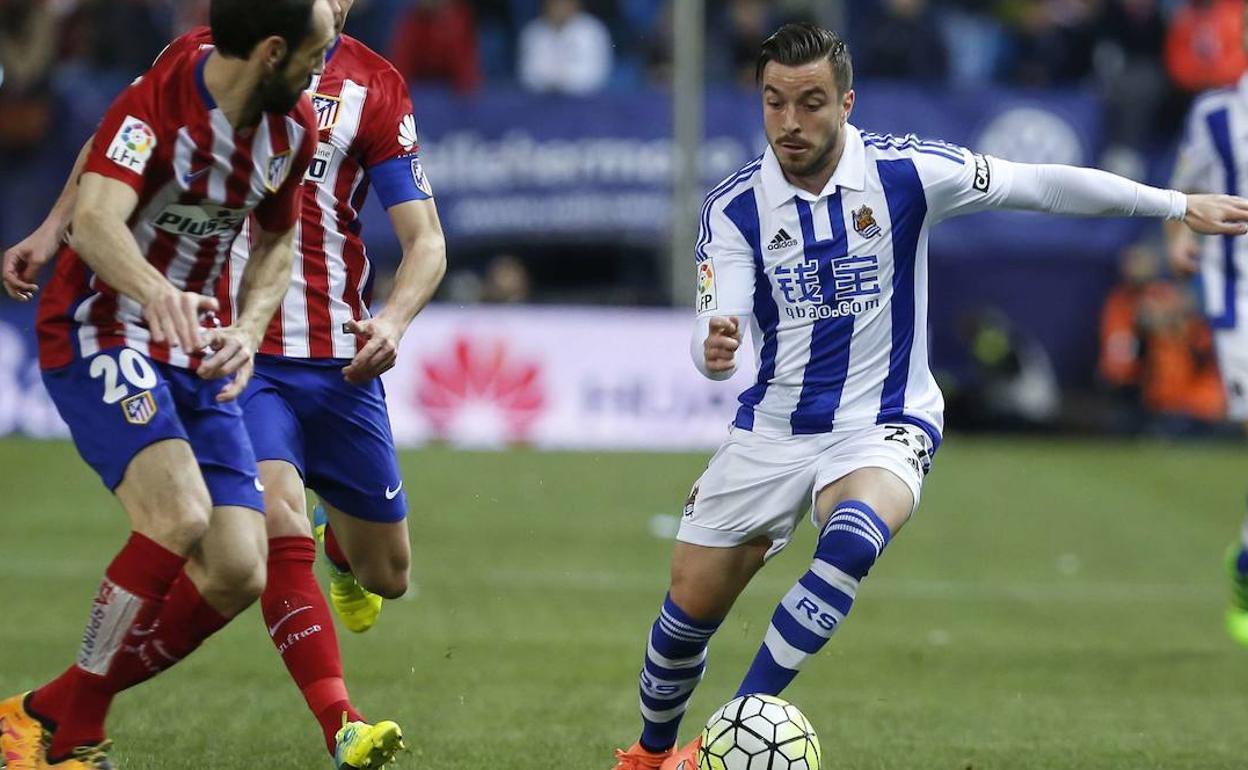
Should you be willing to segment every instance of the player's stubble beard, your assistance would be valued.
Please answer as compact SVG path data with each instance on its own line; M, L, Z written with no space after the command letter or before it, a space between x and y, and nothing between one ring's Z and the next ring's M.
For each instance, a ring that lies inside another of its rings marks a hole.
M258 87L258 93L261 110L268 113L285 114L294 109L303 93L310 84L310 77L304 85L293 90L286 76L286 70L291 57L289 52L286 57L269 73L262 78Z
M800 179L805 179L817 176L833 161L838 146L841 133L840 126L835 126L831 131L825 143L819 147L811 160L800 166L795 166L781 161L782 168L788 175ZM774 146L788 137L781 136L772 141L773 151L778 159L784 157Z

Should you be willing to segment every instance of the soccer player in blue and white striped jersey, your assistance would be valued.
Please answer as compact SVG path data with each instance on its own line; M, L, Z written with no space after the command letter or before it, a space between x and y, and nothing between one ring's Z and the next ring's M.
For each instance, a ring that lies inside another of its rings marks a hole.
M1237 235L1248 231L1248 201L1233 197L1193 195L1147 187L1104 172L1064 166L1015 164L940 142L863 133L848 122L855 100L849 50L834 33L810 24L784 26L763 44L758 63L768 150L711 191L704 206L697 256L697 319L692 352L697 367L710 378L726 378L734 371L741 331L749 325L757 359L757 382L744 392L728 438L710 461L686 503L673 557L671 589L649 634L640 680L643 732L632 748L617 751L616 770L696 769L696 742L673 754L681 718L706 666L707 644L740 592L766 560L787 544L802 514L810 508L819 534L812 564L781 600L738 693L779 694L846 619L861 581L918 505L922 482L941 440L943 401L927 361L927 243L931 227L952 216L997 207L1079 215L1144 216L1181 220L1200 232Z
M1188 229L1168 221L1166 231L1171 268L1180 274L1200 273L1203 286L1203 304L1213 332L1220 374L1224 385L1228 417L1248 428L1248 279L1248 238L1227 234L1217 238L1204 238L1203 243ZM1171 183L1174 188L1188 192L1219 192L1242 196L1248 186L1248 88L1248 73L1234 87L1214 90L1200 96L1191 108L1183 141ZM1227 563L1232 585L1232 601L1227 613L1227 631L1240 644L1248 647L1248 518L1244 519L1239 540L1228 551ZM1248 24L1245 25L1244 44L1248 49Z

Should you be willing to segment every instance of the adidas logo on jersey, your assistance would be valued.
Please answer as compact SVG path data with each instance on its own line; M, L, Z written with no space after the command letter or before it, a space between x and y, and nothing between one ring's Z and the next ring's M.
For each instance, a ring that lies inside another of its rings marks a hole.
M790 236L785 229L781 228L770 241L766 247L768 251L772 251L792 247L798 245L797 241Z

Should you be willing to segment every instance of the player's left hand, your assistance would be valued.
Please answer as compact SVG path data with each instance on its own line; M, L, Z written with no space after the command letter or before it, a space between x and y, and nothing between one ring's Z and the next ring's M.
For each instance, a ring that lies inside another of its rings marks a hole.
M237 327L228 326L204 330L203 335L206 345L211 351L198 369L198 375L204 379L216 379L234 374L234 379L217 396L217 402L230 401L240 395L250 378L257 342L245 331Z
M358 385L379 376L393 367L397 361L397 354L404 329L398 324L382 315L360 321L348 321L344 326L345 330L366 341L364 347L358 352L349 365L342 370L344 377L349 383Z
M1208 235L1243 235L1248 233L1248 200L1237 196L1206 194L1193 194L1187 196L1187 212L1183 220L1185 224L1195 232Z

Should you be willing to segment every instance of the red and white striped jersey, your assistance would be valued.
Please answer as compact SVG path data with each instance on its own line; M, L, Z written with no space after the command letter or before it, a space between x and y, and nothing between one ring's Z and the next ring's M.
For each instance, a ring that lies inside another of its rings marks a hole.
M202 78L209 51L193 45L165 52L150 70L122 93L110 107L98 128L84 171L124 182L137 192L138 204L128 223L143 256L177 288L213 296L232 244L250 214L268 232L288 232L298 216L300 181L315 153L316 117L306 97L288 115L265 113L256 127L237 131L216 105ZM105 349L126 345L173 366L195 369L203 355L152 342L139 303L100 280L68 244L58 252L54 274L40 300L37 326L41 367L50 370Z
M343 329L344 322L368 318L374 273L362 240L359 216L371 184L386 208L411 200L431 198L431 191L419 159L417 130L406 82L390 63L359 41L343 35L330 50L323 72L308 90L318 119L319 143L303 183L304 202L295 238L295 257L291 285L266 334L260 353L297 358L350 359L363 344ZM235 243L229 271L230 296L221 295L223 309L237 297L238 281L251 241L241 236Z

